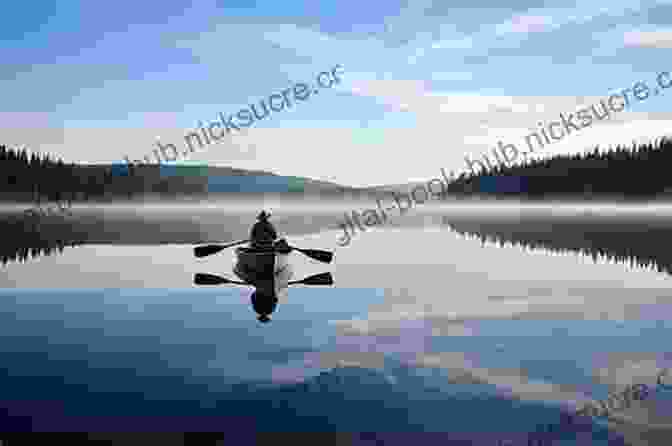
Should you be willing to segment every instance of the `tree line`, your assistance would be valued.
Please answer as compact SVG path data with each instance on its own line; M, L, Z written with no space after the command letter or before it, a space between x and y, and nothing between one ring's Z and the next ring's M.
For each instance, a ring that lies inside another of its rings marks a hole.
M160 165L129 165L120 163L115 165L82 165L64 162L60 159L56 159L47 154L30 153L26 150L12 149L0 144L0 201L29 201L33 202L50 201L75 201L99 199L130 198L141 195L152 194L170 195L203 193L207 192L207 177L192 176L172 177L161 174Z
M448 192L456 195L469 194L484 194L498 196L521 196L529 198L580 196L620 196L636 199L651 197L672 192L672 178L667 171L668 166L672 165L672 140L664 137L654 143L638 144L633 143L631 148L621 145L600 153L599 146L586 153L570 155L559 155L545 159L529 159L519 164L511 165L499 164L476 173L462 174L448 185Z
M672 192L672 178L665 169L672 164L672 139L662 138L655 143L633 144L631 149L621 145L603 152L597 147L586 153L570 155L558 155L545 159L529 159L519 164L506 165L502 163L476 173L463 173L448 185L447 192L456 195L483 194L498 196L514 196L532 198L579 196L620 196L636 199L647 198ZM181 195L208 194L208 175L162 175L162 166L149 164L83 165L67 163L46 155L0 146L0 201L62 201L109 200L147 195L177 196ZM224 167L209 167L210 176L268 174Z
M86 165L67 163L44 154L30 153L26 150L10 149L0 144L0 201L28 202L57 201L108 201L155 195L171 198L188 195L207 195L213 193L212 181L218 178L244 176L271 176L288 179L265 171L239 169L221 166L208 166L152 164L129 164L125 162L109 165ZM306 192L311 190L322 195L340 195L349 192L357 196L367 191L356 188L342 187L335 184L299 178L297 180L306 180ZM296 191L287 193L303 193L299 187ZM298 178L291 177L295 182Z

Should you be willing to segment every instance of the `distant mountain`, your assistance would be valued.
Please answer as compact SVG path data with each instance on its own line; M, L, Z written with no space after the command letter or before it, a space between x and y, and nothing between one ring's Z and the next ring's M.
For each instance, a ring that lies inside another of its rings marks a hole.
M365 188L356 188L304 177L284 176L261 170L248 170L230 167L214 166L155 164L130 165L125 164L97 165L66 164L61 160L54 160L48 155L28 154L26 150L19 151L0 146L0 201L29 202L72 200L77 201L99 200L108 201L146 197L175 198L181 196L206 196L223 193L271 193L352 198L368 196L371 192Z
M254 176L258 178L248 182L254 193L272 193L339 198L362 198L373 199L393 193L410 193L416 186L426 187L426 181L358 188L304 177L285 176L266 171L217 166L165 165L137 165L129 169L124 165L88 165L66 164L48 157L10 149L0 145L0 201L115 200L148 196L171 198L182 196L206 196L223 193L239 193L236 182L246 183L245 177ZM672 197L672 178L666 170L672 162L672 139L663 138L655 145L650 143L632 147L630 151L621 146L602 154L596 149L586 154L562 155L546 159L533 159L518 165L498 165L486 171L461 175L448 184L448 193L453 196L475 196L484 195L507 198L515 197L528 199L621 197L635 200ZM264 186L275 192L264 191Z
M420 186L425 188L428 182L411 182L403 184L386 185L374 186L369 187L366 189L375 193L389 194L393 193L400 194L407 194L411 192L414 188Z
M264 431L285 432L372 432L370 439L385 444L406 444L413 438L420 444L436 445L463 444L493 444L503 433L517 430L522 433L532 431L541 422L551 423L560 419L560 412L556 409L545 407L533 401L522 401L497 395L496 391L479 391L473 385L471 390L452 390L448 381L442 389L428 384L426 378L415 373L407 367L393 367L393 377L381 371L357 366L335 367L297 384L286 384L271 386L246 382L234 385L220 408L231 407L230 402L235 401L235 415L256 417ZM612 437L613 444L625 445L601 426L590 426L596 436ZM403 437L404 433L424 434L420 436ZM572 432L563 432L565 437L570 436ZM370 444L365 441L356 444Z

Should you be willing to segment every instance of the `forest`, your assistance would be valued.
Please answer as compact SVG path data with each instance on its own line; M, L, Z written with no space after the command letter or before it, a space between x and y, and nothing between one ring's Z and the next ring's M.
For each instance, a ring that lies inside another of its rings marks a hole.
M300 177L279 176L266 171L238 169L230 167L181 164L129 164L125 162L109 165L97 165L67 164L50 156L37 153L30 154L25 150L10 149L0 144L0 202L24 202L40 203L46 201L113 201L148 196L159 196L163 198L175 198L179 196L204 196L216 193L232 193L232 188L213 187L220 183L236 183L235 177L261 176L274 184L286 180L288 184L302 187L288 187L288 194L316 194L322 196L342 196L349 193L356 197L367 192L364 188L343 187L337 184ZM242 185L251 183L240 181ZM256 191L249 190L250 195Z
M159 166L153 165L145 165L128 167L124 164L112 165L88 165L66 164L60 159L54 159L48 155L34 153L30 154L25 150L9 149L5 146L0 146L0 201L27 202L58 201L83 201L97 199L132 198L133 196L151 193L169 194L202 192L207 186L207 181L197 179L192 184L179 178L162 177Z
M80 201L111 201L151 195L165 197L174 197L188 195L205 195L212 192L208 178L217 177L259 175L264 176L273 175L267 172L222 167L180 165L134 164L121 163L109 165L94 165L66 164L60 159L54 159L50 156L34 153L30 154L25 150L9 149L5 146L0 146L0 201L5 202Z
M646 144L633 144L631 148L621 145L601 152L598 147L584 153L556 156L543 159L533 159L510 165L500 164L479 173L463 173L448 185L448 193L455 196L478 195L511 198L545 199L550 198L581 198L620 197L636 200L672 195L672 177L666 170L668 165L672 165L672 139L662 138ZM62 162L49 156L0 146L0 201L10 202L75 201L111 201L149 195L176 197L182 195L208 195L209 177L221 176L274 175L267 172L220 167L198 168L199 174L166 174L165 166L146 164L82 165ZM351 188L306 179L306 186L314 184L320 194L342 192L348 190L365 193L365 189ZM179 166L180 169L194 169L189 166Z
M669 194L672 190L672 177L666 170L668 165L672 166L672 139L662 138L646 144L633 144L630 148L620 145L601 152L598 147L585 153L566 155L559 155L545 159L534 159L518 164L506 165L500 164L490 169L476 173L462 174L448 186L448 193L456 195L484 195L538 199L555 197L560 198L622 197L628 199L646 199Z

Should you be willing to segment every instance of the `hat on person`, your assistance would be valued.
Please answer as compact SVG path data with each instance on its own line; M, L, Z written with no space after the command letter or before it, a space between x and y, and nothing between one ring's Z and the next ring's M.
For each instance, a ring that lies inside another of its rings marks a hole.
M266 213L266 212L267 211L263 210L258 214L257 219L260 220L267 220L271 215L270 213Z

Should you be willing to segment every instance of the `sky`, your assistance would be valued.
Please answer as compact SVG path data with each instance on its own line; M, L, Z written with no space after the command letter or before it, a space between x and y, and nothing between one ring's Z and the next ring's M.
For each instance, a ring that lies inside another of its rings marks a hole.
M208 123L264 99L299 82L313 83L317 74L339 65L341 82L190 155L189 160L312 178L356 186L398 184L440 177L440 168L457 173L467 171L465 157L475 158L491 152L500 141L522 146L523 136L550 122L641 81L654 88L658 72L672 70L672 1L631 1L549 2L511 1L507 6L491 0L413 1L249 1L201 0L193 3L179 0L157 4L134 1L92 2L42 0L38 9L30 2L13 2L3 7L4 24L0 31L0 144L51 153L71 163L108 163L150 155L157 141L178 144L201 122ZM641 101L633 99L628 108L549 144L529 156L547 156L654 139L670 133L671 88Z

